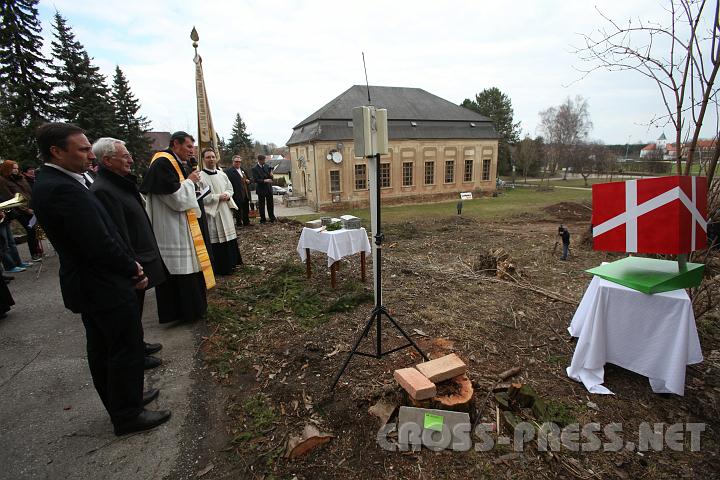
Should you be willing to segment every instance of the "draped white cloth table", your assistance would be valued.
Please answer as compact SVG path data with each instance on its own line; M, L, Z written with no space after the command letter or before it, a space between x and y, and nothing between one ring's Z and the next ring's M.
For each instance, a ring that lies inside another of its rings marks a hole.
M603 279L597 276L592 279L568 328L571 335L579 338L567 373L570 378L582 382L591 393L612 394L610 390L603 386L605 363L611 363L649 378L652 390L657 393L667 393L684 394L686 365L703 362L691 301L684 289L649 295Z
M365 282L365 254L371 252L371 246L365 228L353 229L343 229L332 231L304 227L297 246L297 251L302 261L306 262L308 279L311 275L310 250L321 252L326 254L328 258L328 264L331 268L331 284L335 289L335 277L337 269L337 262L343 258L357 253L361 253L361 279Z

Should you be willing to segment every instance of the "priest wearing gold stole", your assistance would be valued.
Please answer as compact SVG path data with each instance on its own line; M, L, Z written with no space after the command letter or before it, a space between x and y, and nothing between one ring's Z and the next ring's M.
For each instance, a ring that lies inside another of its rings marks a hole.
M214 272L219 275L229 275L237 265L242 264L242 259L239 252L235 227L232 210L237 210L238 208L233 199L234 190L229 178L222 170L217 168L218 163L214 149L205 148L201 155L203 168L200 173L201 184L210 188L210 192L203 197L204 204L210 239L212 247L212 263Z
M207 309L206 289L214 286L214 279L208 256L198 223L201 213L196 193L196 186L200 181L200 174L192 169L190 159L194 152L194 137L184 132L175 132L171 137L169 149L156 153L139 189L146 197L146 207L163 261L168 271L167 280L156 287L159 321L165 323L176 321L192 321L204 316Z

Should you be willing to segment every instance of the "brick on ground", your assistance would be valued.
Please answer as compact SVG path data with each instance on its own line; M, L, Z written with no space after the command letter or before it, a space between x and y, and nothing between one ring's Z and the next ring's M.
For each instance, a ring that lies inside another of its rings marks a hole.
M398 382L402 388L406 390L411 397L416 400L422 400L434 397L437 393L435 384L429 380L415 368L405 368L401 369L395 370L394 377Z
M467 367L457 354L453 353L439 358L418 364L416 368L429 380L436 383L444 381L466 372Z

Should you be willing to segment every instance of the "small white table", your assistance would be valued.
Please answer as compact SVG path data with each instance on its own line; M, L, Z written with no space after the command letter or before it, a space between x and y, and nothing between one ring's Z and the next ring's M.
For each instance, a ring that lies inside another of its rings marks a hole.
M343 229L332 231L327 231L322 228L314 229L304 227L297 246L297 251L302 261L306 262L307 278L311 277L310 251L315 250L326 254L328 258L328 265L331 270L331 282L332 288L336 288L336 273L339 261L344 257L359 253L361 257L361 278L364 283L366 275L365 260L366 253L371 252L371 248L365 228L353 229Z
M686 365L702 362L703 358L690 299L684 289L649 295L603 279L595 276L586 291L568 329L571 335L579 339L567 373L570 378L582 382L591 393L612 394L610 390L603 386L605 363L611 363L647 377L654 392L684 394Z

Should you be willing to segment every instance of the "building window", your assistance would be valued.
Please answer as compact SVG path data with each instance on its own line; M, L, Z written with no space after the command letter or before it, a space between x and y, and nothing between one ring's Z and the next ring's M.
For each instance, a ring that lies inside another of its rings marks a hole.
M341 191L340 184L340 171L338 170L333 170L329 172L330 176L330 192L339 192Z
M425 170L424 181L425 185L430 185L434 184L434 162L425 162Z
M473 173L473 160L469 159L471 160L466 159L465 161L464 176L464 182L470 182L472 181Z
M390 183L390 163L380 163L380 188L390 188L391 184Z
M482 180L485 181L489 181L490 179L490 170L491 160L489 159L483 159L482 170Z
M367 190L367 175L366 164L356 164L355 167L355 190Z
M413 186L413 162L403 162L403 177L402 186Z
M453 183L454 181L454 161L452 160L447 160L449 161L445 161L445 183Z

